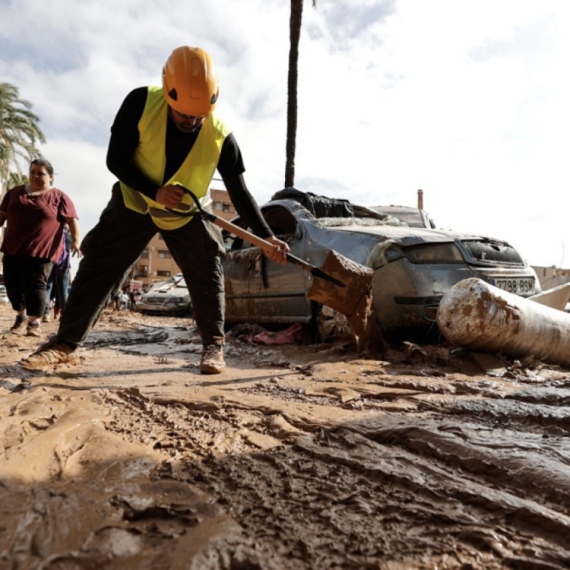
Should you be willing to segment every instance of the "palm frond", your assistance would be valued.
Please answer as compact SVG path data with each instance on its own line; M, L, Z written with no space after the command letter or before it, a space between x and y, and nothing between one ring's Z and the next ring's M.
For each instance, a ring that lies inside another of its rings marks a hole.
M39 126L40 119L32 110L32 104L27 100L20 98L19 89L15 85L4 82L0 84L0 181L3 187L7 181L11 166L20 174L20 167L18 157L27 160L38 154L37 143L45 143L45 137Z

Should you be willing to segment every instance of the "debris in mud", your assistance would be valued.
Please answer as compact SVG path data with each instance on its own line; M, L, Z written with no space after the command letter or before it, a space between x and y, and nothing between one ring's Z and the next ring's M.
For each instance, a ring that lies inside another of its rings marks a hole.
M256 344L267 345L300 344L308 344L313 341L310 335L301 324L296 323L283 330L277 331L259 330L261 327L258 326L258 332L254 334L243 333L238 336L239 340Z
M417 344L405 341L403 344L403 350L406 360L411 363L416 364L431 362L444 365L449 363L450 357L450 352L449 348L435 345L425 345L421 346Z

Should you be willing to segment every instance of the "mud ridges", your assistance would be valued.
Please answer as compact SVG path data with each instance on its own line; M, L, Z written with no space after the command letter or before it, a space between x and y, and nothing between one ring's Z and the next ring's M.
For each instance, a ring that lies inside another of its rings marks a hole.
M219 504L240 524L245 534L253 540L262 559L270 558L283 568L360 568L375 567L375 561L382 560L387 568L391 561L409 568L429 568L445 562L452 567L504 568L505 558L531 565L551 560L560 569L570 556L562 544L561 530L567 527L540 529L543 535L557 530L557 539L532 536L532 516L538 516L534 508L524 512L521 505L498 494L503 501L481 500L476 486L469 492L470 484L457 475L438 468L413 468L418 459L410 455L403 461L401 449L385 450L348 432L335 436L331 433L320 441L311 438L301 439L295 449L273 450L269 453L211 459L201 464L182 464L177 477L201 487L217 499ZM527 547L532 539L534 551L530 554ZM451 494L446 490L449 484L456 488Z

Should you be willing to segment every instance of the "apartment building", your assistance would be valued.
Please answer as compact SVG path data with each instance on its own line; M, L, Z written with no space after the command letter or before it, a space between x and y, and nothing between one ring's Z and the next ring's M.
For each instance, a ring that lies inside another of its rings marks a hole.
M542 266L533 266L534 269L541 284L541 287L544 291L570 282L570 269L563 269L553 266L546 267Z

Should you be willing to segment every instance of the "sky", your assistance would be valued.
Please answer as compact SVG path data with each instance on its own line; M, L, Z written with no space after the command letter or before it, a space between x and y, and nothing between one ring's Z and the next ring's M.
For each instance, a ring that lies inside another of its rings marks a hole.
M306 0L300 46L295 188L312 193L347 199L360 205L417 205L417 190L423 189L424 206L440 228L475 233L508 241L533 265L570 268L569 185L570 81L570 1L561 0L318 0L316 9ZM21 97L31 102L47 140L40 151L56 167L55 185L71 196L77 208L83 234L93 227L109 199L114 178L104 165L111 124L126 94L140 85L160 85L162 68L172 49L185 44L204 48L214 58L220 78L220 97L216 111L232 129L245 158L247 186L260 205L284 186L290 3L284 0L21 0L0 0L0 81L17 85Z

